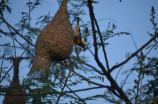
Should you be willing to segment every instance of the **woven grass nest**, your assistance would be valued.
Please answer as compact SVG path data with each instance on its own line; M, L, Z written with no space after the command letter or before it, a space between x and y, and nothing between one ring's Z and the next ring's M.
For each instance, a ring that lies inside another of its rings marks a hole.
M62 61L69 57L70 53L71 54L73 47L73 34L71 26L68 20L67 5L67 0L63 0L62 4L60 5L59 9L54 17L45 27L40 33L36 41L36 47L35 45L36 50L33 64L31 69L29 73L29 75L33 75L38 73L38 75L40 70L42 75L43 73L43 71L47 73L49 72L49 69L52 61Z
M14 66L14 73L12 81L9 87L11 89L13 94L18 95L24 95L25 94L20 86L19 77L18 73L19 75L19 66L21 60L23 60L19 57L15 58L13 58L13 64L16 63ZM3 104L25 104L25 97L23 96L5 96L3 102Z

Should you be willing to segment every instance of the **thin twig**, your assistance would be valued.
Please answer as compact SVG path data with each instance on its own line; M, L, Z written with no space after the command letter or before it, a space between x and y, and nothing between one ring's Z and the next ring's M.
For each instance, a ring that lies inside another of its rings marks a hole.
M125 84L125 83L129 76L134 70L131 70L127 76L126 77L121 87L121 90ZM137 63L137 65L138 65L138 64ZM136 67L136 66L135 65L135 67Z
M138 49L136 43L132 34L130 30L129 31L129 32L131 36L135 46L137 52L137 50ZM137 53L136 56L139 63L139 57Z
M117 78L119 73L123 67L123 65L119 70L115 78L115 82Z
M28 16L29 18L28 31L28 38L29 36L30 24L30 12L31 14L30 5L30 0L29 1L29 12ZM29 49L29 42L28 44L28 51Z
M83 5L84 1L79 5L79 6L76 13L79 17L79 11ZM74 22L76 18L76 17L72 20L72 25L71 23L72 27Z
M87 48L94 57L94 54L90 49L88 46Z
M69 69L69 71L68 76L67 76L63 87L57 100L56 104L58 104L59 101L65 87L68 79L71 73L71 70L73 69Z
M130 30L129 31L131 36L135 46L135 47L137 51L137 46L133 36Z
M0 72L0 79L1 77L2 70L4 57L5 55L6 49L5 48L4 53L2 57L2 60Z
M88 88L76 90L72 90L63 92L64 93L71 93L83 91L92 90L92 89L105 88L103 87L90 87L92 88ZM40 95L46 95L43 93L44 94L38 93L36 94L1 94L0 95L7 96L30 96L37 95L37 94ZM55 92L51 92L46 94L50 94L50 95L54 93ZM69 88L68 85L67 87ZM63 82L62 81L62 83L63 83Z
M8 46L4 44L5 45L0 45L1 46L14 48L15 47L13 46ZM24 48L19 46L18 46L14 46L17 48Z
M83 91L91 90L94 89L103 88L105 87L99 87L101 86L97 87L94 87L81 89L78 90L66 91L63 93L70 93Z
M36 94L0 94L0 95L7 96L32 96L45 95L44 93L38 93ZM81 89L77 90L66 91L63 93L71 93L83 91L92 90L92 89L105 88L103 87L92 87L90 88ZM55 92L51 92L46 94L50 94L50 95L54 93Z
M79 62L89 67L90 67L100 74L103 75L105 74L103 73L102 73L97 69L93 66L87 63L80 60L79 61Z
M60 6L60 1L58 0L57 1Z

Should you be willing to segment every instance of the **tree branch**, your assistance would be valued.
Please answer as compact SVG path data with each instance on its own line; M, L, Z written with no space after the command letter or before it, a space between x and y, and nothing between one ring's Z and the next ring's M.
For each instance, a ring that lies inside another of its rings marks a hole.
M16 34L17 34L21 37L26 41L31 44L31 45L35 47L35 45L28 40L22 35L14 28L7 22L4 18L0 17L1 21L2 19L4 23L5 22L7 26L8 26L16 32Z
M79 75L81 78L86 79L91 83L95 85L97 85L101 87L102 86L103 87L107 87L107 86L101 84L91 81L85 77L81 75L73 70L71 71L78 74L76 75ZM57 64L58 63L62 66L68 69L70 68L60 62L58 60ZM108 87L109 89L110 87L111 86Z
M93 36L95 49L95 59L98 65L102 70L107 78L110 82L112 87L112 89L110 89L113 93L113 94L117 95L115 96L119 95L115 92L115 88L120 95L121 96L118 96L120 98L126 102L127 103L131 104L131 102L125 94L123 90L120 88L116 82L112 77L109 72L107 72L105 68L101 62L99 61L98 56L98 52L96 42L96 34L93 19L94 21L94 15L92 5L92 1L90 0L88 0L88 4L90 15L92 27L93 32Z
M15 46L11 46L9 45L10 46L3 44L1 44L0 46L9 47L15 48L13 47ZM14 47L18 48L22 48L24 47L16 46Z
M106 63L108 71L109 71L109 65L106 53L103 42L101 33L96 19L94 15L94 12L93 15L94 18L93 18L95 22L99 35L102 47L104 55L104 56ZM93 13L93 10L92 11Z
M70 93L77 92L90 90L95 89L101 88L105 88L106 87L102 87L98 86L100 87L94 87L81 89L78 90L66 91L63 93Z
M14 46L16 45L12 46L8 46L9 47L13 47L15 50L15 47L18 48L23 48L29 52L27 53L31 53L29 54L34 57L34 55L29 51L31 50L29 50L22 45L16 38L13 38L14 33L15 34L17 33L10 32L11 33L6 32L3 32L1 29L0 32L4 34L9 36L9 37L13 39L22 46L22 47ZM8 45L3 44L5 45L0 45L1 46L6 46ZM12 33L13 35L11 35L9 34ZM8 26L8 28L9 28L9 27ZM11 30L10 29L10 31L11 31Z
M102 73L97 69L93 66L85 62L82 62L80 59L79 62L89 67L90 67L100 74L103 75L105 74L103 73Z
M92 9L92 4L91 6L92 2L91 0L88 0L88 4L90 16L91 22L93 33L94 46L95 50L95 59L98 65L102 70L105 75L107 74L107 72L105 68L100 61L98 57L98 53L97 44L96 39L97 41L96 37L96 33L94 24L93 19L94 19L94 15Z
M2 70L3 62L6 50L4 50L4 53L2 57L2 60L0 72L0 79L1 77Z
M10 36L11 38L15 40L18 44L22 46L22 48L23 48L29 53L31 53L29 54L33 57L35 56L29 51L31 50L29 50L22 45L17 39Z
M90 87L92 88L88 88L76 90L72 90L63 92L64 93L71 93L83 91L92 90L92 89L105 88L103 87ZM39 94L35 93L37 94L0 94L0 95L7 96L30 96L35 95L33 96L38 95L45 95L43 94ZM55 92L51 92L46 94L50 94L50 95L54 93ZM68 85L67 87L69 88ZM63 82L62 81L62 83L63 83Z
M111 86L108 86L104 85L91 81L85 77L81 75L73 70L72 71L72 72L77 73L78 76L86 80L90 83L96 85L100 87L102 87L106 88L112 92L113 92L113 95L114 93L117 97L121 98L120 95L119 95L113 90ZM60 62L58 62L60 65L68 69L70 69L68 67Z
M73 69L69 69L69 72L64 83L64 85L62 89L58 98L57 99L56 104L58 104L59 101L62 95L62 94L67 82L72 70Z
M155 36L154 36L146 43L140 48L135 52L128 58L124 61L117 65L115 65L110 69L110 73L115 69L121 66L126 63L132 58L136 55L139 54L137 53L141 51L150 43L157 37L158 37L158 33L155 33Z

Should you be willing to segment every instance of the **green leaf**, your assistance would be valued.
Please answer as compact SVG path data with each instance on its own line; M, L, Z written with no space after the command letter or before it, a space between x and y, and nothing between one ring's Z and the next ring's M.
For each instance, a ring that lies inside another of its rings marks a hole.
M7 67L2 67L2 69L5 69L9 67Z
M10 7L6 5L7 6L5 6L8 12L9 12L10 14L12 9Z
M153 5L152 7L151 12L155 12Z
M102 82L104 82L104 77L102 77Z

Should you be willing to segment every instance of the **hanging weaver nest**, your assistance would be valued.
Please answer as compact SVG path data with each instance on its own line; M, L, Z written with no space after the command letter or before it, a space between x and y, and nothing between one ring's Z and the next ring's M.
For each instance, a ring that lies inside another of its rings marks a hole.
M35 48L36 48L35 56L33 64L31 69L28 75L39 77L43 74L42 76L46 76L47 77L49 71L50 65L52 61L62 61L66 59L71 53L73 48L73 35L72 31L71 26L68 20L67 5L67 0L63 0L62 4L61 4L59 9L54 17L45 27L40 33L37 39Z
M13 94L18 95L24 95L25 94L20 86L19 77L18 73L19 75L19 67L20 61L23 59L19 57L16 58L13 58L13 62L14 68L14 73L12 81L8 89L11 89ZM5 96L3 102L5 104L25 104L25 97L23 96ZM16 61L16 64L14 64L15 63Z

